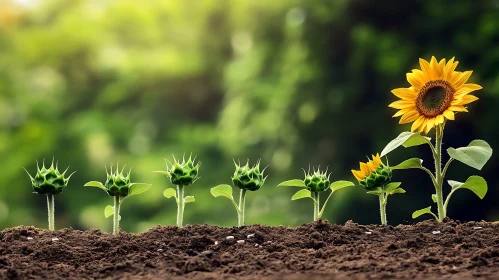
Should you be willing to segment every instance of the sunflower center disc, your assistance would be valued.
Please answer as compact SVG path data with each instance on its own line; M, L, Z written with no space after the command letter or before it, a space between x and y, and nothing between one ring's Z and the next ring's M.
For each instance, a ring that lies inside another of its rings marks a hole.
M454 90L447 81L439 80L434 80L426 83L421 89L418 95L416 102L416 108L418 112L426 117L431 118L441 114L450 107L450 105L453 99Z

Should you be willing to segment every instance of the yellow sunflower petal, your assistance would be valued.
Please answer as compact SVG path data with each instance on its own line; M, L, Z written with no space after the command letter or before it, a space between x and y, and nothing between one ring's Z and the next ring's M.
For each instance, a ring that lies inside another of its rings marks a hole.
M451 85L452 85L454 89L460 88L463 85L463 83L464 85L471 75L473 71L466 71L459 74L460 75L453 76L452 80L451 81ZM455 71L454 73L456 73Z
M414 107L415 109L415 103L414 101L402 100L398 100L392 103L388 106L397 109L401 109L410 108Z
M351 170L352 174L356 177L356 179L360 181L364 179L364 177L362 173L362 172L355 170Z
M429 120L425 118L422 123L418 128L418 133L424 132L424 130L428 121Z
M425 81L424 76L420 70L419 70L421 73L418 72L408 73L406 75L408 81L412 86L414 89L419 91L419 90L425 83Z
M453 105L455 106L451 106L447 109L450 110L457 112L468 112L468 111L465 107L458 105Z
M379 153L377 153L376 156L372 155L374 165L377 167L379 167L381 163L381 159Z
M443 114L443 116L446 116L444 117L450 120L454 120L455 119L454 112L450 110L446 110Z
M442 71L435 57L433 55L430 61L430 67L432 70L433 74L433 78L436 79L440 79L441 77L441 73Z
M428 119L427 123L426 121L425 133L428 134L430 130L434 127L435 127L435 121L436 119L434 118L430 118L432 119Z
M444 58L442 59L441 59L438 65L438 66L440 70L440 78L444 78L444 71L446 63L446 59Z
M360 166L361 172L365 175L363 176L368 176L370 174L370 170L366 163L360 162Z
M396 96L404 100L414 100L417 98L418 94L418 93L411 88L396 88L398 89L393 89L391 92Z
M454 71L458 64L458 61L454 62L455 57L452 57L447 63L444 68L443 71L443 76L444 80L449 80L451 76L453 71Z
M435 123L436 125L444 123L445 120L443 115L438 115L437 114Z
M461 103L459 104L461 105L465 105L475 101L479 99L479 98L473 95L465 95L462 99Z
M411 127L411 131L413 131L417 129L418 129L425 119L425 117L424 116L420 116L412 125Z
M418 114L420 113L415 110L413 111L411 111L403 115L399 121L399 124L403 124L415 121L420 115Z
M428 79L433 79L433 71L431 70L429 62L422 58L419 58L419 62L421 69Z
M482 89L482 86L481 86L477 84L465 84L460 87L461 88L456 89L455 97L456 96L460 96L464 94L465 94L478 90Z
M367 165L372 173L374 170L375 172L376 168L373 162L372 161L368 161L370 162L367 162Z
M413 110L414 109L407 108L405 109L403 109L396 112L398 113L396 113L391 117L397 117L402 115Z

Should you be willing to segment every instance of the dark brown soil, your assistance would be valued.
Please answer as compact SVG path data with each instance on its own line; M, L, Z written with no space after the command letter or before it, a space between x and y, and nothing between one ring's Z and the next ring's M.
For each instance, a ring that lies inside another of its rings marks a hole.
M236 228L222 228L205 225L193 225L182 228L158 226L144 233L138 234L123 233L118 238L98 230L82 231L67 229L51 232L31 227L20 227L3 230L0 234L0 279L17 279L37 278L48 279L87 279L92 278L139 279L191 278L200 279L396 279L463 279L476 278L499 279L499 223L475 222L461 223L450 220L441 225L429 220L415 225L385 226L366 226L348 222L343 225L333 225L323 222L302 225L296 228L262 226L258 225Z

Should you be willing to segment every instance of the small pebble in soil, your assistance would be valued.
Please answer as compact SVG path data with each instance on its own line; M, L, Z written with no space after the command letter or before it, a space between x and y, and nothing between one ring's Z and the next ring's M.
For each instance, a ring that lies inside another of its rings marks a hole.
M238 240L237 242L238 244L242 244L245 243L245 240Z
M247 237L248 239L253 237L256 235L254 234L251 234L247 235Z
M159 249L156 251L161 252L163 251L163 249Z
M432 231L432 234L437 235L435 234L439 234L442 232L438 231Z
M51 241L58 241L60 240L56 237L51 239L53 240Z
M258 247L259 245L260 244L255 244L255 247Z
M364 233L367 234L369 235L373 233L369 231L368 231Z
M234 238L234 236L227 236L226 239L229 240L233 240Z
M214 245L218 245L220 243L217 241L215 241Z
M483 228L481 227L477 226L479 227L474 227L474 230L478 230Z
M33 240L33 238L31 237L27 237L27 240Z

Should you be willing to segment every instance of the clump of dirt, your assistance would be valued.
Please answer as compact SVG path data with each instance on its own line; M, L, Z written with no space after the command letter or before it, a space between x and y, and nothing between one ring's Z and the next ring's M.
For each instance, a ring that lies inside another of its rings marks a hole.
M255 225L238 228L223 228L206 225L190 225L183 228L158 226L140 234L122 233L118 238L98 230L84 231L65 229L53 232L24 226L3 230L0 234L0 279L24 279L31 278L54 279L124 278L131 279L283 279L386 279L390 278L409 279L444 279L491 278L499 277L499 223L471 222L464 223L448 220L443 224L427 221L412 225L387 226L369 225L359 225L350 221L342 225L334 225L321 221L292 228Z

